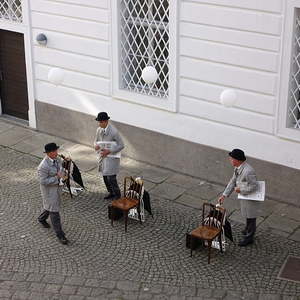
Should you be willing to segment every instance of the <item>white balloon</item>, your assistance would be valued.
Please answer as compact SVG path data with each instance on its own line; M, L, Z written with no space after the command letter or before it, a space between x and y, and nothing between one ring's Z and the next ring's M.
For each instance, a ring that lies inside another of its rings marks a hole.
M158 76L158 74L156 70L153 66L146 66L142 71L142 78L145 82L145 83L149 84L153 83L157 80Z
M61 84L64 80L64 75L65 75L63 70L59 68L51 68L48 74L48 80L53 84L57 85Z
M224 90L223 90L220 96L220 100L221 104L225 106L226 107L233 107L236 102L237 98L237 94L235 90L233 89L226 89Z

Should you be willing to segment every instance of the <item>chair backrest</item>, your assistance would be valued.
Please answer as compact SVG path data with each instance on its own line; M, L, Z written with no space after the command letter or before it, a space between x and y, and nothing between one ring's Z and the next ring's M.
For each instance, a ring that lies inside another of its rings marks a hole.
M226 211L224 207L214 205L214 204L209 203L205 203L203 204L202 213L202 226L207 226L219 228L222 228L223 224L224 224L225 212Z
M124 197L140 200L143 196L144 188L144 181L138 178L134 179L133 177L125 177L124 180Z

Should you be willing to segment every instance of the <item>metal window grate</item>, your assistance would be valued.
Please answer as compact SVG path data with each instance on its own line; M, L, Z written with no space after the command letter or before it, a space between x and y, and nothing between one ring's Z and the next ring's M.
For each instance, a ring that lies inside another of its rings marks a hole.
M22 7L21 0L1 0L0 3L0 19L5 19L10 21L22 23Z
M130 91L163 98L168 97L169 85L169 0L120 0L120 31L121 35L120 44L120 53L121 89L125 89ZM158 78L154 84L145 84L141 77L142 71L148 65L153 65L158 73Z
M293 57L292 66L291 78L290 87L290 98L288 110L288 118L289 118L288 122L289 127L300 128L300 16L298 10L298 15L296 18L294 33Z

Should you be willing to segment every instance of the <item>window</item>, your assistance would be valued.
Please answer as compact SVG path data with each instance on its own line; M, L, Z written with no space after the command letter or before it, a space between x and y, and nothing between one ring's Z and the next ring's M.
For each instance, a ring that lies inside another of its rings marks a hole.
M169 6L169 0L120 0L119 13L119 27L120 39L119 43L120 57L119 63L120 77L119 88L128 91L161 98L167 98L169 95ZM141 75L144 68L149 65L153 66L156 70L158 74L158 78L154 84L146 84L143 80Z
M276 131L277 135L281 137L297 141L298 143L300 140L300 65L300 0L286 0L286 5L284 23L284 30L281 37L283 39L282 44L282 54L280 80L279 78L280 86L280 92L278 100L278 105Z
M21 0L1 0L0 3L0 19L4 19L15 22L22 22L22 5Z
M294 32L292 48L292 60L291 69L289 94L288 111L288 116L287 125L288 127L300 129L300 18L299 9L296 9L294 27Z

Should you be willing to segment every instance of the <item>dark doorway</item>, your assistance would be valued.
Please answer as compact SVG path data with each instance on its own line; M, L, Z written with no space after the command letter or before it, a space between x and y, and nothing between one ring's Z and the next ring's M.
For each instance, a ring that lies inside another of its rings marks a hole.
M26 120L28 120L28 96L27 87L26 66L25 62L24 39L23 34L4 30L0 30L0 95L1 99L2 113Z

